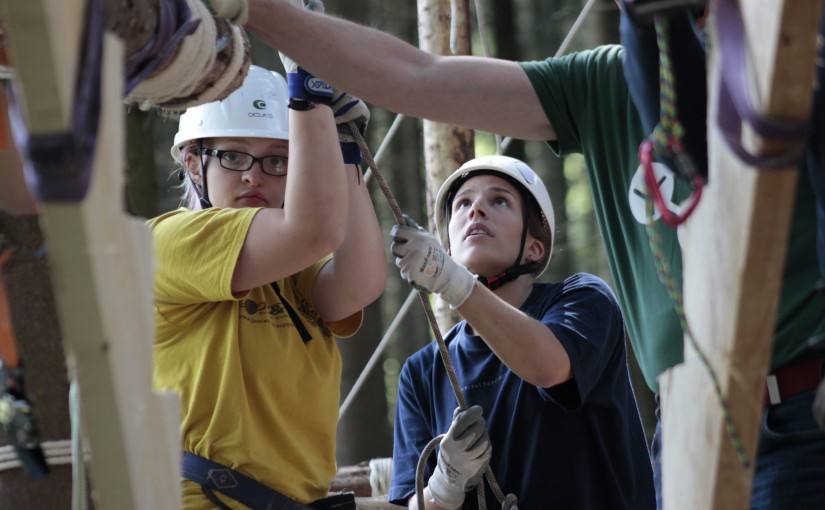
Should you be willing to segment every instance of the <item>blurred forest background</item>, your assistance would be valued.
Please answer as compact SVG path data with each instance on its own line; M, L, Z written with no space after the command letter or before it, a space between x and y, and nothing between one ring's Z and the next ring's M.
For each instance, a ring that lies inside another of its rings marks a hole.
M558 281L577 272L595 273L612 285L598 228L593 212L588 180L580 157L557 158L543 142L512 142L504 153L526 161L541 175L552 196L556 217L556 238L553 262L541 280ZM419 302L414 300L375 367L340 419L338 445L338 465L345 466L392 454L393 423L398 374L405 359L433 338ZM539 60L555 55L587 0L482 0L485 17L485 32L492 57L514 60ZM177 179L173 174L169 148L177 128L177 117L130 108L127 112L127 195L129 211L138 216L153 217L178 206ZM424 176L421 120L406 117L381 158L380 169L403 211L425 225L429 207ZM400 278L389 254L389 280L384 295L366 311L364 326L355 337L339 342L344 362L341 399L342 403L412 289ZM414 0L325 0L326 12L389 32L417 46L417 6ZM618 11L614 0L597 0L565 53L618 41ZM366 139L375 154L396 115L371 105L371 115ZM640 376L628 348L634 385L648 434L652 423L652 397ZM283 68L275 51L251 37L253 63L283 73ZM389 231L395 219L374 179L369 184L389 247ZM495 139L488 133L475 132L476 156L495 153ZM478 27L473 19L473 54L482 55ZM364 48L363 59L371 58L370 48Z

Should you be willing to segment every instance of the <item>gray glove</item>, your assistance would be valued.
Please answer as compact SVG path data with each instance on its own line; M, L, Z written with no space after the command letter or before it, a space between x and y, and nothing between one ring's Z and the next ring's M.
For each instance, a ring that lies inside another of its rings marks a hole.
M466 492L472 490L481 480L490 462L492 449L486 427L486 423L482 415L483 411L480 406L473 406L464 411L455 410L452 424L441 442L436 469L427 483L435 503L446 509L458 509L463 503Z
M407 225L395 225L391 231L392 240L391 251L396 258L395 263L400 269L401 277L416 286L441 295L442 299L454 308L460 307L471 294L476 282L475 276L464 266L452 260L434 235L422 229L409 217L405 216Z

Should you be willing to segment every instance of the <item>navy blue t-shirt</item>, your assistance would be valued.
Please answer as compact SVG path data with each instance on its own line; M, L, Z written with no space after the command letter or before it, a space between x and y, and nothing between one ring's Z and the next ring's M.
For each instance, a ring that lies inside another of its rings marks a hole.
M577 274L560 283L536 284L521 310L546 325L564 346L570 358L574 379L551 388L539 388L524 381L502 363L479 336L469 335L466 320L458 324L446 335L449 353L468 405L482 405L493 448L491 466L503 493L517 495L519 510L655 509L653 480L650 460L627 369L623 323L615 296L605 282L590 274ZM448 431L457 403L435 341L409 358L401 371L396 414L392 482L389 501L403 506L414 493L416 464L424 447L434 437ZM466 496L463 509L478 509L475 490ZM437 458L437 449L428 460L425 483L433 471ZM487 509L501 508L487 485Z

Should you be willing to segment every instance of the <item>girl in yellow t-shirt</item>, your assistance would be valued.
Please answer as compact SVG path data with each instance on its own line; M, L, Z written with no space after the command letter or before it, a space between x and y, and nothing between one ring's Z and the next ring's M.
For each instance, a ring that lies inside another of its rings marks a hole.
M277 508L280 503L307 505L324 498L335 472L335 444L341 361L333 336L352 336L360 326L362 309L377 298L385 286L386 260L378 222L358 166L360 155L340 141L335 124L355 120L363 129L370 114L363 102L346 94L338 93L294 66L288 66L290 89L280 75L252 65L242 87L223 100L188 109L182 116L171 152L180 165L185 207L151 220L158 264L155 281L156 327L154 386L179 393L182 404L183 496L185 510L224 508Z

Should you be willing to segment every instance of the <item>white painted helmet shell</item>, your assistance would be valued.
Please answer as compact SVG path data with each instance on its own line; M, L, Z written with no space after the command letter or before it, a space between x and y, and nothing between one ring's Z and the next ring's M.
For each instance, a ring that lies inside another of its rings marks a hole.
M546 221L551 233L551 244L548 248L550 254L541 270L542 274L546 269L552 256L553 245L555 238L555 223L553 207L549 194L543 182L533 170L525 163L517 159L506 156L494 155L475 158L467 162L458 169L443 183L438 192L435 203L435 219L437 231L443 246L449 248L448 217L446 200L450 197L454 185L475 173L495 174L499 173L509 177L521 184L524 188L536 201Z
M206 138L227 137L243 137L281 139L288 140L288 91L285 79L279 74L254 65L249 67L248 73L240 87L224 99L189 108L180 116L179 129L175 136L171 152L173 158L177 159L183 146L194 140Z

